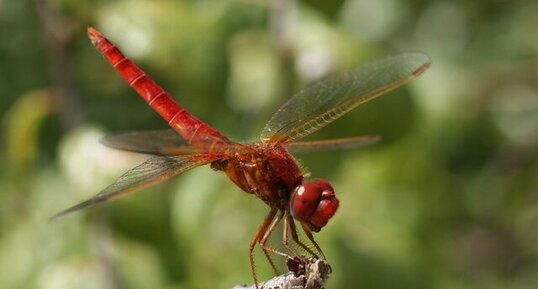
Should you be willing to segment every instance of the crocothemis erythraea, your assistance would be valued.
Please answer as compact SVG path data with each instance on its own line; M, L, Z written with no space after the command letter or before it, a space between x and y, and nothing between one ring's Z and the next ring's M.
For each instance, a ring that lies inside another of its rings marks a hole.
M128 132L105 137L102 142L109 147L154 155L145 162L122 175L115 182L93 197L55 215L53 219L74 211L122 196L167 179L193 168L208 164L215 170L224 172L240 189L259 198L269 206L270 210L256 231L249 245L249 259L255 284L257 280L254 265L253 250L258 243L274 271L277 271L269 252L292 259L303 257L288 243L289 234L294 242L312 256L323 257L323 252L313 238L313 233L321 230L338 209L339 202L331 185L324 178L305 182L304 173L290 152L358 147L376 142L379 138L368 136L301 142L300 139L316 131L357 107L402 85L424 72L430 66L430 60L425 54L418 52L408 52L386 57L365 64L339 75L328 77L305 88L287 101L271 118L261 133L261 142L243 143L233 141L207 124L199 120L171 98L169 94L136 65L122 54L118 48L93 28L88 28L88 34L92 43L124 79L170 126L170 130ZM267 240L280 222L283 222L282 243L285 250L279 250L267 245ZM312 249L299 239L295 221L299 223L309 241L314 245Z

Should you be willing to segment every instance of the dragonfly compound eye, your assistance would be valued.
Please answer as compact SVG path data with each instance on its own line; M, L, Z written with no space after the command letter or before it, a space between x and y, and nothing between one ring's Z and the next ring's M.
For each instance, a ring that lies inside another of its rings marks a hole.
M322 179L318 179L314 181L302 184L295 189L291 196L290 203L290 210L293 217L306 225L313 231L317 232L326 225L329 220L335 213L339 205L339 201L336 197L333 189L327 181Z

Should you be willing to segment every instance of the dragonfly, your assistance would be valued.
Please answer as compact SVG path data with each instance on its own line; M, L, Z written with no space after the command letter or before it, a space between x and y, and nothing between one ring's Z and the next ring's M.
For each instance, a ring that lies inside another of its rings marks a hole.
M378 142L379 136L362 136L323 140L299 141L363 104L401 86L424 72L430 65L430 58L422 52L406 52L378 59L336 76L330 76L306 87L284 103L270 119L262 131L260 141L251 143L234 141L194 116L177 102L101 33L90 27L87 31L92 44L137 94L168 123L171 129L127 132L104 137L102 141L108 147L153 155L148 160L123 174L113 183L93 197L56 214L52 219L107 201L115 199L168 179L196 167L209 164L212 169L224 172L230 180L242 190L260 199L270 207L269 211L255 232L248 246L248 255L254 283L258 287L253 250L259 245L273 270L278 274L270 253L294 260L302 256L292 245L300 247L311 256L325 258L322 250L315 240L313 234L320 231L335 214L339 206L339 200L329 182L322 178L306 181L307 176L291 152L357 148ZM277 249L266 244L269 238L281 222L283 227L282 240L283 249ZM309 246L299 238L296 221L313 247Z

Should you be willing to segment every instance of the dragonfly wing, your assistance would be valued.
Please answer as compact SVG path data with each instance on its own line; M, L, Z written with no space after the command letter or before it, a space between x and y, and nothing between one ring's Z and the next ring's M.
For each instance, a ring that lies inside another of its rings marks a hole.
M100 140L102 144L112 148L129 151L143 153L162 155L169 155L192 154L202 151L199 149L191 146L175 132L170 129L164 129L162 130L132 131L108 135L104 137Z
M157 156L153 157L136 167L128 171L117 179L114 183L110 185L93 197L72 207L62 211L51 217L51 220L58 218L72 212L104 202L109 200L118 198L135 191L163 181L190 169L202 165L209 163L221 157L217 155L209 157L205 155L191 155L189 156Z
M360 136L356 137L344 138L325 140L310 141L300 142L293 142L285 143L284 147L290 151L290 152L297 153L309 152L327 150L348 149L353 149L360 148L374 144L380 141L382 139L378 136Z
M426 70L430 64L429 56L419 52L408 52L387 57L367 63L345 73L324 79L307 87L295 95L276 112L265 127L261 136L263 142L270 143L282 143L306 136L335 120L351 110L364 103L398 87L406 83Z

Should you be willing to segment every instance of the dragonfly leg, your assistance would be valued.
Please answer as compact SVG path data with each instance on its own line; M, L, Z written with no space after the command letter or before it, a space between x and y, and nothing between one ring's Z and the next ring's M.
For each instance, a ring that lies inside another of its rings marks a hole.
M315 240L311 231L305 225L301 224L304 232L307 237L310 241L315 247L317 251L322 257L324 259L326 259L324 254L322 250Z
M283 216L283 211L276 216L276 217L268 228L263 237L259 242L261 248L268 260L272 268L276 275L279 275L278 271L269 253L270 252L274 253L274 254L288 258L290 257L286 254L270 246L267 246L266 244L270 236L273 232L276 227L280 222L281 221Z
M256 274L253 251L256 245L259 241L265 234L269 225L274 218L277 212L277 208L271 208L270 212L266 216L262 222L259 226L249 244L249 259L251 271L256 289L259 289Z
M286 213L286 216L284 226L284 234L283 243L284 245L289 251L294 252L291 248L288 243L287 236L288 226L291 233L292 238L296 244L297 244L307 252L313 256L318 257L319 256L315 253L299 239L294 221L292 217L289 213ZM317 249L317 243L315 246L316 246Z
M289 220L287 212L286 215L284 219L283 229L282 242L283 245L288 251L289 252L295 256L293 257L299 257L299 254L292 249L289 244L288 234L289 224Z

